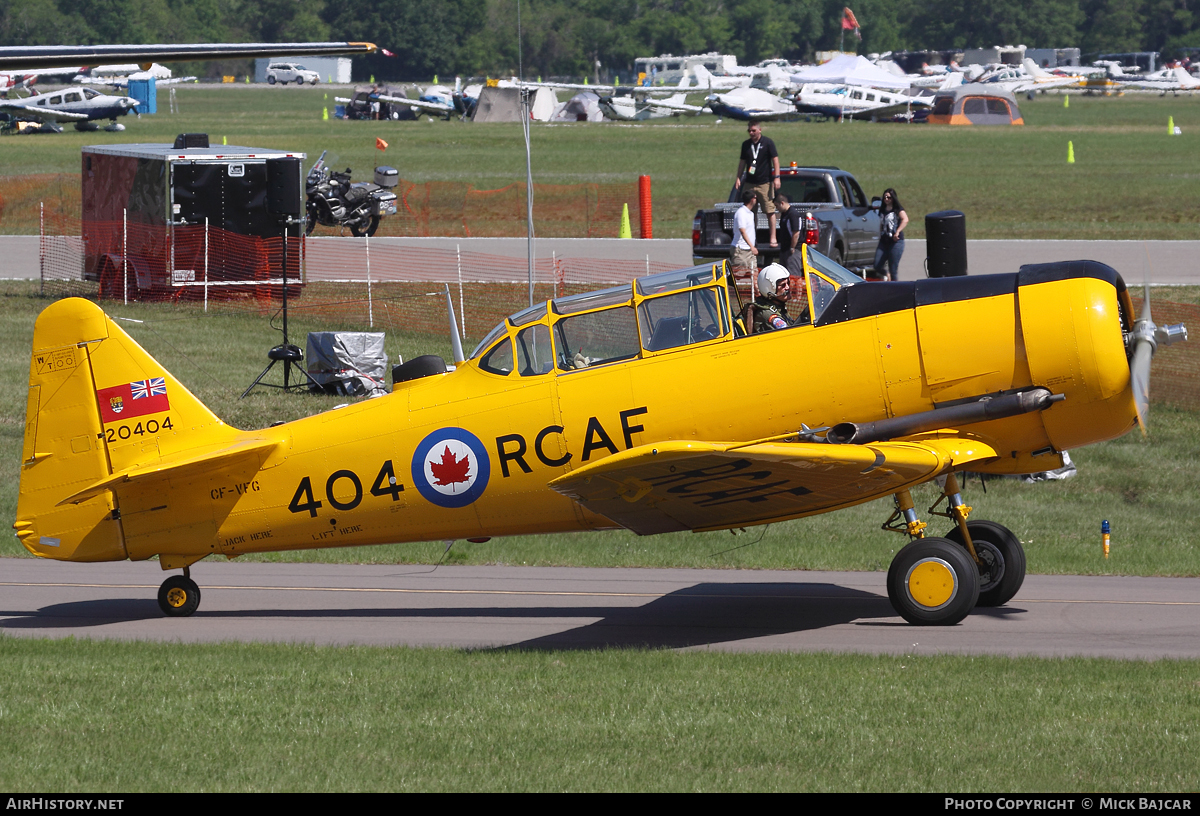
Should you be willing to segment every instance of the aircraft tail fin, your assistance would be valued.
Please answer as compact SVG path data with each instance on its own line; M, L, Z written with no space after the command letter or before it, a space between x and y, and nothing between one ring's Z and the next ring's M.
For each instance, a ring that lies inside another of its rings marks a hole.
M122 471L147 467L235 441L241 434L221 421L92 302L73 297L55 303L43 310L35 324L15 529L20 540L35 555L64 560L87 561L120 560L127 556L118 500L110 490L93 492L73 503L62 503Z
M1026 71L1031 77L1040 79L1050 77L1051 74L1038 66L1031 58L1025 57L1022 64Z

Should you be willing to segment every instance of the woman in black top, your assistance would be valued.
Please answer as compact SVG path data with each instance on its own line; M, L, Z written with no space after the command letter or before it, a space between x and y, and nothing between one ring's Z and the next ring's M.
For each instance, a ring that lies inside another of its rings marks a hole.
M887 275L884 279L894 281L898 279L898 265L905 246L904 232L909 220L906 212L899 201L896 192L892 187L883 192L880 210L881 234L874 261L874 267L877 273Z

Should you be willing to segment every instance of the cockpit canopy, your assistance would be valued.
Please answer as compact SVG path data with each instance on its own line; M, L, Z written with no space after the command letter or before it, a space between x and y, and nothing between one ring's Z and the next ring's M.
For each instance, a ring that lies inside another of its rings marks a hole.
M484 372L505 376L517 371L521 377L575 371L740 336L734 308L730 309L729 275L723 263L702 265L645 276L625 285L552 299L515 313L494 328L470 355ZM840 288L862 280L819 253L807 249L807 309L818 317Z

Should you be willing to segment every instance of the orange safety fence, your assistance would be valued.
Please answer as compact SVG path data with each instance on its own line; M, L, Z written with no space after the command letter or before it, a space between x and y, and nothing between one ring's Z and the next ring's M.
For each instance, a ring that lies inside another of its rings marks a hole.
M444 334L447 323L445 294L448 286L463 339L479 339L504 317L529 305L529 266L527 258L441 248L415 248L384 239L340 238L288 239L289 310L332 328L349 324L421 334ZM42 292L50 297L75 296L121 301L192 302L208 310L234 310L268 314L278 309L282 298L283 238L262 239L199 226L168 228L118 222L82 222L78 235L44 235L40 242ZM674 263L565 257L552 253L534 258L533 295L535 301L627 283L639 276L678 268Z
M377 236L522 237L526 236L526 185L514 184L495 190L481 190L465 182L416 182L401 180L397 188L397 214L382 218ZM560 185L534 184L534 230L537 237L618 237L623 204L629 204L632 218L639 217L645 195L640 197L637 181L625 183ZM64 223L81 219L81 180L77 174L34 174L0 177L0 232L7 234L39 234L43 218L52 234L63 234ZM315 235L340 235L338 228L316 226Z
M1161 403L1192 410L1200 408L1200 306L1169 301L1161 298L1162 290L1152 291L1152 317L1158 326L1181 323L1188 327L1191 341L1157 348L1151 368L1150 394L1152 402ZM1142 298L1133 297L1134 314L1140 314Z
M513 184L496 190L482 190L464 182L415 182L401 180L395 189L398 198L396 215L383 217L377 236L428 237L525 237L527 210L525 184ZM618 237L623 205L629 204L632 212L639 208L638 188L636 182L621 184L534 185L534 232L537 237ZM339 234L337 228L317 227L315 234Z

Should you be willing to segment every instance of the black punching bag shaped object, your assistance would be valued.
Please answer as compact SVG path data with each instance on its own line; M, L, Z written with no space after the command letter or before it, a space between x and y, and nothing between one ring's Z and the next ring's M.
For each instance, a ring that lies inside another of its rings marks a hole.
M968 273L965 221L964 212L948 210L927 214L925 218L927 249L927 275L932 278L937 277L964 276Z
M267 159L267 211L272 214L290 216L299 216L303 210L301 196L301 166L299 157Z

